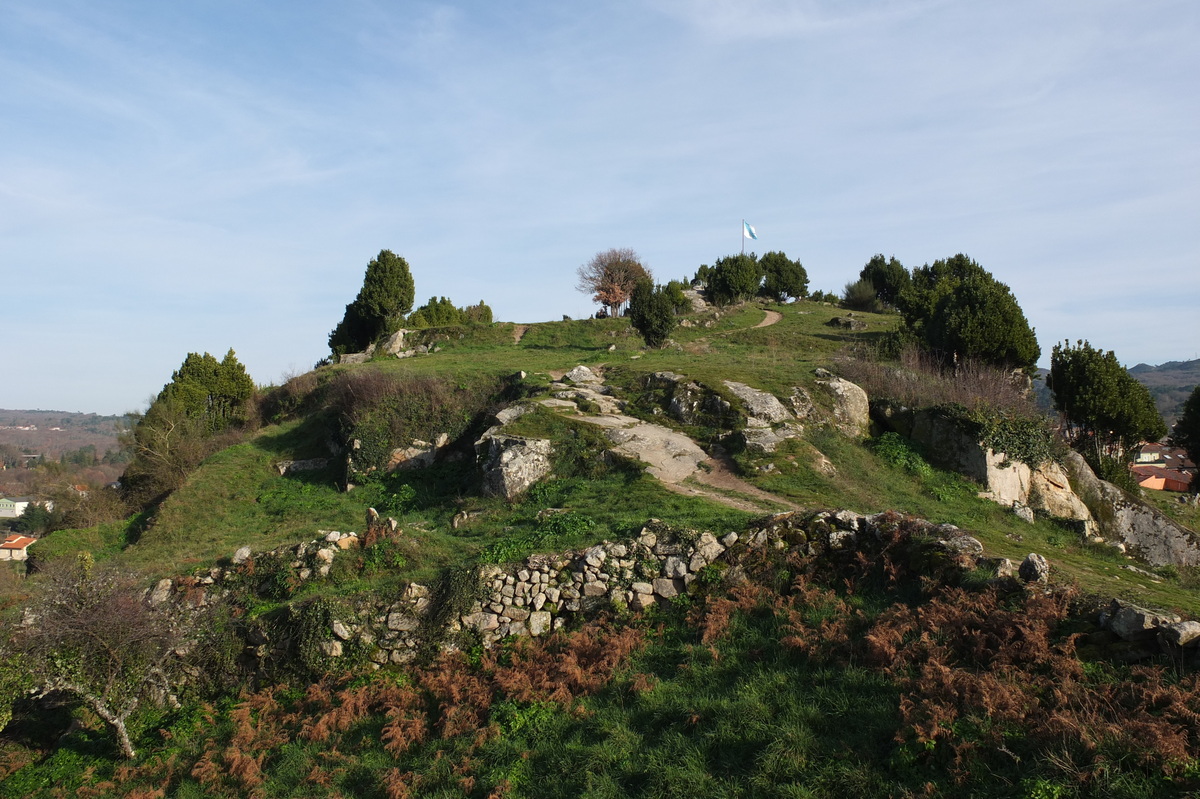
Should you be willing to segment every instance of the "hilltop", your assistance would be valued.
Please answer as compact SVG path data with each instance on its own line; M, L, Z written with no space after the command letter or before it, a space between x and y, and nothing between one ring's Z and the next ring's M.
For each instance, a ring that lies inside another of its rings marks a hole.
M899 323L895 314L847 314L828 303L755 303L689 314L664 349L646 349L625 319L455 326L404 332L391 349L316 370L262 393L255 425L213 452L162 502L128 521L54 533L29 550L43 566L88 561L137 573L156 607L217 614L207 662L178 690L178 709L150 711L133 731L140 759L120 766L103 725L94 717L57 746L43 711L19 707L5 745L5 795L163 791L162 795L555 796L845 795L1168 796L1196 788L1197 738L1184 710L1197 689L1179 648L1182 676L1159 668L1155 631L1200 614L1190 529L1162 547L1119 532L1127 507L1106 516L1061 499L1087 494L1064 452L1057 471L997 455L973 478L962 461L978 452L979 418L921 414L913 403L932 379L908 368L880 370L869 357ZM1009 572L1033 553L1050 563L1049 582L1027 583ZM1138 613L1149 607L1147 632L1110 624ZM975 441L952 437L937 419L975 431ZM1121 728L1123 721L1160 743L1157 751ZM907 405L878 402L903 383ZM1137 709L1157 700L1158 716Z

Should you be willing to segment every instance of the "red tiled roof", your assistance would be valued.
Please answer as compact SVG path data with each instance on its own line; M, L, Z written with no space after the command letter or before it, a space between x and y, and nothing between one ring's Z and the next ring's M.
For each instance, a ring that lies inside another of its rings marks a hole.
M34 538L17 534L8 536L0 545L0 549L24 549L37 540Z

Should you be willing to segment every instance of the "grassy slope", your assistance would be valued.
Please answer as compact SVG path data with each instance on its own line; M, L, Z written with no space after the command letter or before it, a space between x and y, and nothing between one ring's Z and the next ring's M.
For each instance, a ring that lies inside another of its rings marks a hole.
M550 703L507 700L492 713L493 738L432 739L397 758L380 748L384 717L377 713L346 729L339 761L328 752L329 743L296 736L282 746L262 740L263 795L393 796L379 784L396 768L422 774L428 796L472 795L452 768L460 756L473 758L481 785L509 785L510 795L653 796L835 796L918 792L937 772L912 772L895 758L898 688L878 673L855 665L832 668L798 657L780 642L787 631L769 614L738 617L726 638L704 647L680 609L671 619L646 618L644 626L653 643L634 657L613 684L571 711ZM415 488L415 500L390 509L406 530L408 563L386 579L430 579L439 567L490 553L522 554L539 543L553 549L630 533L651 515L681 525L717 530L738 529L748 516L715 503L668 493L652 479L629 470L557 478L514 505L470 493L470 468L449 466L341 494L332 472L280 477L272 465L279 459L321 456L324 430L311 419L261 430L253 439L211 457L140 533L137 523L57 533L42 544L60 557L87 550L160 576L205 566L247 544L259 550L313 538L320 529L359 530L366 506L385 507L405 480ZM645 353L623 320L551 323L531 327L517 343L512 325L447 335L434 355L365 366L408 374L468 375L528 371L535 382L580 363L605 367L610 383L632 388L643 373L670 369L719 389L721 379L739 380L786 397L791 386L811 384L813 367L826 365L849 343L868 341L896 320L871 316L867 335L846 336L823 325L837 309L803 303L779 308L785 319L771 328L751 329L764 315L756 305L728 314L714 327L676 331L680 348ZM992 554L1018 558L1033 550L1048 556L1060 578L1102 595L1125 595L1145 603L1200 611L1196 594L1178 581L1155 582L1120 568L1126 560L1077 544L1074 536L1045 521L1029 526L998 506L975 497L975 486L937 469L924 479L885 464L868 448L830 432L812 431L809 441L835 464L838 474L828 478L811 467L808 444L792 443L770 458L741 462L757 486L808 506L847 507L864 513L895 508L972 531ZM228 746L239 719L232 697L214 711L193 707L162 723L174 744L147 730L148 776L163 761L176 797L207 795L187 771L207 746ZM31 765L0 785L0 795L46 795L114 775L104 735L84 730L43 763ZM593 522L572 536L538 540L537 512L545 507L569 508ZM996 795L1035 795L1040 783L993 785ZM370 578L306 590L370 591ZM461 508L480 514L463 529L453 530L449 519ZM285 707L301 706L302 688L279 694ZM325 790L312 781L325 767L337 774ZM166 785L166 776L149 776L146 785ZM1127 795L1148 795L1142 783Z
M713 327L677 328L678 347L646 352L625 320L577 320L529 326L517 342L517 326L502 323L485 329L448 329L424 334L442 350L429 356L375 362L366 367L399 373L447 376L502 375L526 370L534 383L579 364L603 368L610 383L634 392L639 376L659 370L675 371L722 391L722 380L738 380L786 397L794 385L812 385L814 367L830 365L835 355L851 346L867 346L897 322L894 316L864 315L870 326L866 333L846 334L824 325L841 311L830 306L804 302L786 306L747 305L722 315ZM326 432L317 418L262 430L254 439L212 456L162 508L149 528L137 535L124 526L55 534L41 545L55 556L85 549L102 557L114 557L158 577L209 565L245 544L259 551L312 538L321 530L360 530L367 506L386 507L388 492L407 479L420 486L421 478L399 478L391 484L340 494L333 471L280 478L272 464L281 459L321 456ZM1062 578L1098 594L1119 595L1154 605L1200 612L1200 599L1173 580L1157 581L1119 568L1126 562L1102 549L1086 547L1049 521L1028 526L994 504L974 497L974 487L940 471L926 481L883 464L865 447L828 432L814 431L809 440L835 464L839 474L828 478L811 468L804 444L787 445L774 457L744 463L750 480L762 488L810 507L846 507L863 513L894 509L966 528L982 540L990 554L1018 559L1035 550L1047 556ZM651 516L691 526L736 527L746 515L665 491L651 479L608 476L600 482L581 480L555 489L538 508L528 502L514 507L469 495L469 475L451 473L424 487L422 507L393 509L421 554L410 560L413 576L426 576L437 566L471 557L499 539L531 530L535 512L548 505L567 506L596 520L594 539L626 535ZM467 529L452 531L449 518L462 507L481 514ZM783 320L771 327L757 328L766 307L783 313ZM771 462L776 471L765 475L756 468Z

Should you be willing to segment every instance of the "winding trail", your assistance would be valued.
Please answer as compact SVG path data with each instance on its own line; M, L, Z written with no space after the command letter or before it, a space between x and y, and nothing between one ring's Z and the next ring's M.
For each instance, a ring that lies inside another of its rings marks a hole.
M765 310L766 317L752 328L764 328L775 324L782 320L783 316L781 313L769 310Z

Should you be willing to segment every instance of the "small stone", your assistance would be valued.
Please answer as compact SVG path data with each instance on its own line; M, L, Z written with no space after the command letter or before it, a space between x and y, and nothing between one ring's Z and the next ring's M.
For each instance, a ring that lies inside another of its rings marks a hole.
M653 588L655 594L664 598L669 599L679 595L682 587L681 581L665 578L658 578L653 581Z
M344 641L349 639L354 635L351 629L343 622L339 620L334 620L331 625L331 630L336 637Z
M1050 565L1044 557L1036 553L1030 553L1021 564L1018 570L1018 575L1023 581L1031 583L1045 583L1049 581Z
M319 648L323 654L329 657L340 657L343 653L343 646L341 641L334 640L330 641L324 641L319 644Z
M251 550L249 546L244 546L235 551L231 559L234 564L242 564L251 557Z
M550 629L552 622L552 617L550 613L545 611L537 611L530 614L528 621L528 627L530 635L535 636L540 636Z
M172 580L164 578L157 583L151 593L148 600L150 605L155 606L160 605L169 599L172 588Z
M591 582L584 585L583 596L592 597L604 596L607 592L607 587L605 584L598 582Z
M1165 641L1170 644L1177 647L1195 647L1200 645L1200 622L1189 620L1170 624L1162 628L1162 634Z

